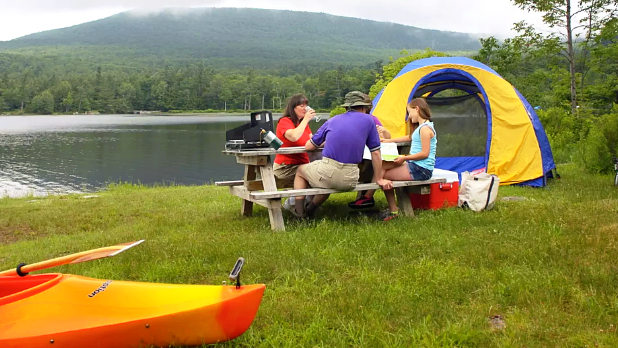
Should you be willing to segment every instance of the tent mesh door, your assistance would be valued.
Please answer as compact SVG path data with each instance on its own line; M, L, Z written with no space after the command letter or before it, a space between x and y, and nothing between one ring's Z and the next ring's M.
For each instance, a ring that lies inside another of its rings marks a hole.
M468 94L463 96L447 97L441 97L438 95L426 98L432 112L432 117L438 136L437 157L484 157L486 152L487 130L487 117L485 111L485 106L482 102L476 95Z

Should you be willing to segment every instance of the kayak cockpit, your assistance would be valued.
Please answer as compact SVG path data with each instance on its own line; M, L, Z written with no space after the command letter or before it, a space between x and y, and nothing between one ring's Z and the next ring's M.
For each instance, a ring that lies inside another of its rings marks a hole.
M57 284L63 276L63 274L42 274L40 275L29 275L24 277L14 276L10 276L0 277L0 306L37 294Z

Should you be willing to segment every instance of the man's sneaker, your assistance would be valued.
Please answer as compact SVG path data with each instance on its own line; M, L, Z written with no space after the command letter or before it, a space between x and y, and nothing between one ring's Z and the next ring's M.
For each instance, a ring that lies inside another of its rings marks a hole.
M391 212L390 210L386 210L381 213L380 214L378 218L383 221L388 221L396 218L399 217L399 212Z
M348 207L352 209L360 209L371 208L375 206L375 201L373 197L370 198L363 196L362 197L352 202L348 203Z

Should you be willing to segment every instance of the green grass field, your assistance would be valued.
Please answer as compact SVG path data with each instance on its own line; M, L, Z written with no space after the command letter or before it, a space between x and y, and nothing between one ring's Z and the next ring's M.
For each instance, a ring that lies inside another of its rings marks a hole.
M88 200L79 195L0 200L0 270L25 262L29 263L93 248L146 238L145 243L114 258L61 267L53 270L104 279L201 284L222 284L238 256L246 257L243 282L268 284L264 298L252 327L240 338L219 346L242 347L395 347L618 347L618 188L613 186L613 176L590 176L571 165L558 167L563 179L552 181L547 188L500 187L499 197L525 197L520 201L499 201L493 211L476 213L455 208L436 211L418 211L415 219L402 218L386 223L348 214L346 204L355 194L334 195L319 213L317 222L297 222L286 216L287 232L271 232L266 209L255 207L253 218L240 218L240 200L228 194L227 189L209 186L189 187L146 187L116 184ZM491 317L500 315L507 327L499 330L490 324ZM383 195L378 193L378 205L387 206Z

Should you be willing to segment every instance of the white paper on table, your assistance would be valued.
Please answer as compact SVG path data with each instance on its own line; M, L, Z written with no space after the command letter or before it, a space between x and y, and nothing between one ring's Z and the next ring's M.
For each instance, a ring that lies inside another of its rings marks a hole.
M399 157L399 154L396 143L381 143L381 152L382 160L387 161L394 161L395 158ZM365 146L363 157L363 159L371 160L371 154L367 146Z

